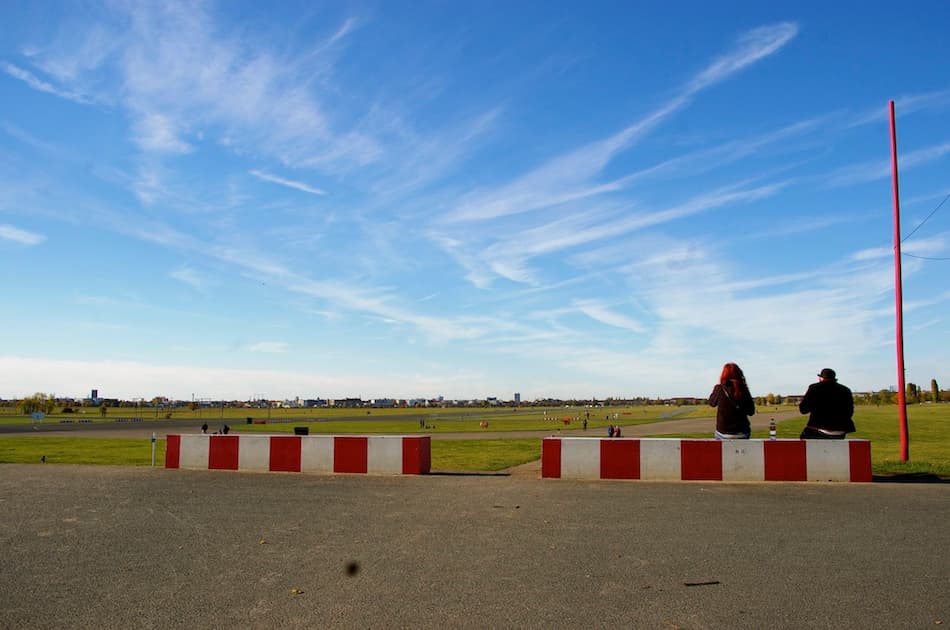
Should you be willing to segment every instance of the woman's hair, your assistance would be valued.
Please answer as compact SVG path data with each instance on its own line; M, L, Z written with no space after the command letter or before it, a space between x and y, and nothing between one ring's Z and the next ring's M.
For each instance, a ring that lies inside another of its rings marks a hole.
M744 375L740 367L735 363L726 363L723 367L720 379L720 385L737 401L747 387Z

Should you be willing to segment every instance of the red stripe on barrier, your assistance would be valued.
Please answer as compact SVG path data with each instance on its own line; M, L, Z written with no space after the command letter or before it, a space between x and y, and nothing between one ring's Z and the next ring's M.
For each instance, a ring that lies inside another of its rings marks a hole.
M166 441L165 468L169 468L176 469L180 467L181 437L180 435L168 435Z
M542 478L561 478L561 440L557 439L544 439L542 443Z
M765 441L763 445L764 457L764 476L766 481L807 481L807 467L806 442L802 440L779 440L777 441Z
M334 459L333 472L338 473L367 473L367 437L359 437L345 436L334 438Z
M681 440L681 480L722 480L722 443L717 440Z
M212 435L209 440L209 469L228 470L239 470L239 436Z
M301 436L271 436L269 443L270 447L269 466L269 471L292 472L301 472Z
M428 474L430 471L431 459L431 439L428 435L423 437L406 437L402 439L402 474Z
M640 440L600 440L600 479L640 479Z
M850 477L850 481L855 482L872 482L871 454L871 445L870 441L849 441Z

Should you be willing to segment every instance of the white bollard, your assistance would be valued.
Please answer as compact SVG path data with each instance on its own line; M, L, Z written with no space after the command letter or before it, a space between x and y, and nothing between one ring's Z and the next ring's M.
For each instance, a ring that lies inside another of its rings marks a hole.
M153 431L151 439L151 464L153 468L155 466L156 446L156 433Z

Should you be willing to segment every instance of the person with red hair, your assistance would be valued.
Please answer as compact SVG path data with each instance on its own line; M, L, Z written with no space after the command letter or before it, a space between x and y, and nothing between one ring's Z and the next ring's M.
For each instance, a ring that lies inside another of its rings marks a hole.
M719 383L715 385L708 401L709 405L717 408L716 428L713 435L717 439L749 439L751 432L749 417L755 413L755 406L743 373L736 363L726 363L723 367Z

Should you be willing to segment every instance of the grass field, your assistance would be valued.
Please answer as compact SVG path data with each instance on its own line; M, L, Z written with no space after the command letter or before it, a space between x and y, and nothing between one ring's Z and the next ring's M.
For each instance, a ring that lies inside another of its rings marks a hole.
M45 463L74 464L95 464L141 466L151 465L151 439L107 438L27 437L0 437L0 463L41 463L45 457ZM164 466L165 440L156 440L156 466Z
M854 417L858 432L849 437L872 440L872 465L875 474L927 474L950 478L950 404L908 406L911 462L899 462L900 441L897 406L858 406ZM151 445L149 439L110 438L28 437L0 437L0 463L38 463L44 455L48 463L135 465L150 465ZM577 408L538 410L433 410L422 417L427 427L422 433L475 433L487 431L544 431L556 427L579 428L573 418L583 418L586 410ZM540 438L437 440L432 441L432 470L471 471L497 471L539 459L541 442ZM397 434L420 433L419 414L406 414L404 410L374 410L370 417L354 416L354 410L332 410L342 412L337 419L314 420L292 415L271 418L272 424L261 425L231 424L239 432L292 432L295 425L309 426L311 433L337 434ZM709 417L709 408L675 408L654 406L623 409L592 409L588 427L593 429L618 421L625 426L655 422L672 418ZM796 438L806 420L802 417L779 422L778 429L779 438ZM157 440L156 459L160 466L164 461L164 440ZM766 431L755 431L753 438L767 438ZM710 437L705 433L680 437ZM30 422L22 417L5 421ZM569 426L562 423L565 418L572 418ZM217 425L208 418L213 430ZM487 430L479 425L488 422ZM59 421L49 417L46 422Z

